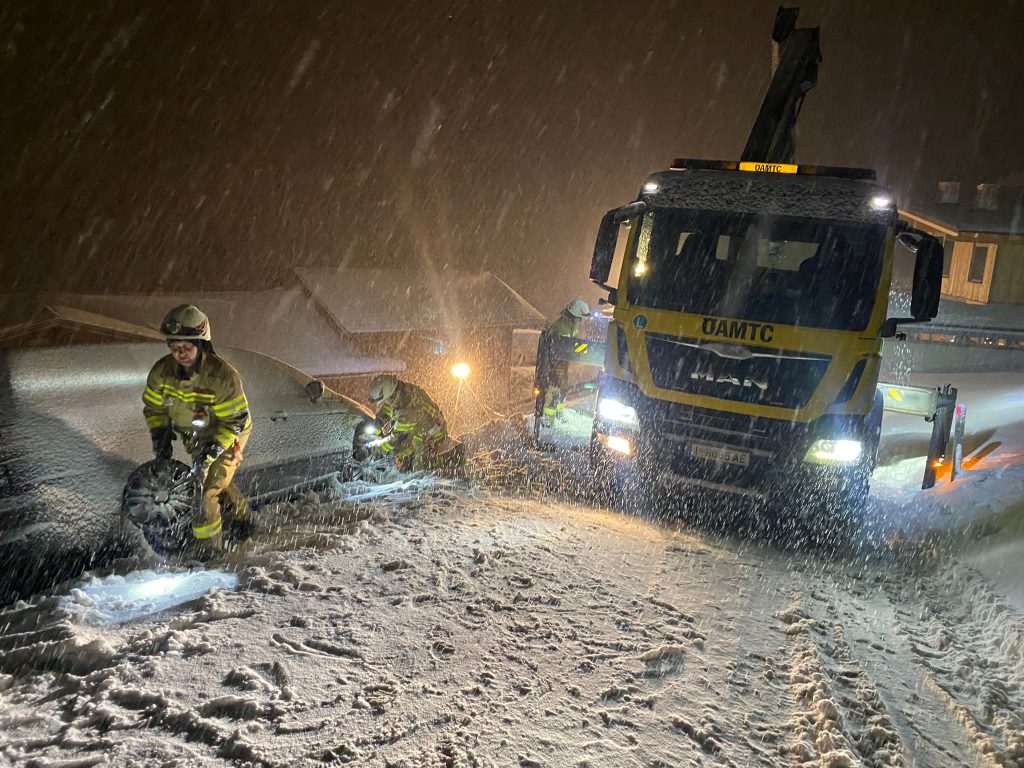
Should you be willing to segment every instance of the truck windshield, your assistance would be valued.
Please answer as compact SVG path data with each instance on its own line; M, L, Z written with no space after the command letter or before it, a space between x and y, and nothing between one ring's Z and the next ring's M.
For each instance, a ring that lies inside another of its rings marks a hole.
M628 303L649 308L842 330L863 330L869 319L876 296L886 232L884 226L805 218L672 209L650 211L644 216L634 252L629 260Z

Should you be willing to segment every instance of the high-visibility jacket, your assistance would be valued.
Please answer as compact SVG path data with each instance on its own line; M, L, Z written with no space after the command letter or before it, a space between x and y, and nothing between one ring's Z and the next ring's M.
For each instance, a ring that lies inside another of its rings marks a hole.
M195 369L189 377L170 354L162 358L151 368L143 395L145 418L150 431L170 427L180 432L189 432L196 435L197 444L217 443L225 449L230 448L243 432L247 435L252 423L248 404L238 372L228 363L214 353L202 352ZM207 418L209 424L204 427L195 426L194 419Z
M580 330L581 320L573 316L564 310L558 317L545 327L542 333L546 336L568 337L573 338L577 337Z
M426 393L422 388L406 382L399 382L397 390L390 402L381 404L376 415L377 421L384 435L389 436L391 445L407 439L433 444L440 444L447 436L447 425L442 411Z
M537 386L543 390L547 390L552 387L564 388L568 383L568 362L552 359L551 344L555 338L577 338L582 322L564 310L559 316L544 328L539 339L536 376Z

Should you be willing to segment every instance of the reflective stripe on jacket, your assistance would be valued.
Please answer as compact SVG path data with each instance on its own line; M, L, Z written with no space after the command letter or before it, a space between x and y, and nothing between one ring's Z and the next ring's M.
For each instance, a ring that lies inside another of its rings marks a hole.
M172 427L179 431L195 433L201 443L216 442L226 449L234 444L239 434L252 428L249 407L238 372L227 362L215 354L203 351L190 378L185 378L184 372L170 354L161 359L151 368L143 395L145 419L150 430ZM208 422L207 427L197 427L192 420L198 415L204 415Z
M398 389L392 401L381 405L375 415L383 433L392 437L391 443L410 437L431 442L443 441L447 434L447 425L442 412L424 390L417 386L406 382L399 382Z

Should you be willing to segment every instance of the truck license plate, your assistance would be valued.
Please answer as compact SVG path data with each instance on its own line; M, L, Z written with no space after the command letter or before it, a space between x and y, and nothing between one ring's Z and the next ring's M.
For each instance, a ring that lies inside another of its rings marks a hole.
M749 466L750 457L749 453L728 448L706 445L693 442L690 446L690 453L692 457L700 459L727 463L745 467Z

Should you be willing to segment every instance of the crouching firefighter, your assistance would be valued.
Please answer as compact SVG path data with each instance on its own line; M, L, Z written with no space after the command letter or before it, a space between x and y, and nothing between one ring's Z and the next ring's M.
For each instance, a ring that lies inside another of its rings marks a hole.
M564 308L556 319L547 325L541 333L538 345L536 384L538 395L538 415L546 426L551 426L555 418L560 418L565 408L564 398L569 385L568 361L556 359L553 348L555 340L562 338L577 338L583 319L590 316L589 306L582 299L576 299Z
M228 511L236 522L247 522L249 511L247 502L233 481L251 431L249 408L238 371L214 352L210 324L206 315L193 305L179 305L167 313L160 330L166 338L170 354L160 359L151 369L143 395L145 419L151 433L156 458L171 459L173 454L172 440L179 435L193 459L195 469L202 474L202 509L196 509L191 531L200 549L215 553L223 549L222 512Z
M375 411L376 424L380 434L377 450L386 455L392 456L398 469L403 472L435 469L445 463L442 453L448 437L446 420L441 410L422 388L401 380L392 375L379 375L370 382L369 400Z

